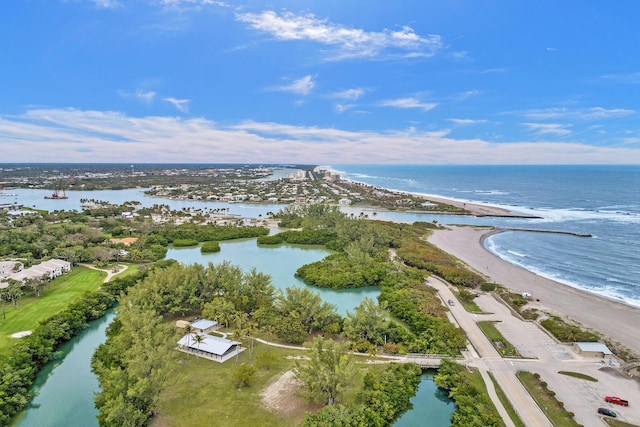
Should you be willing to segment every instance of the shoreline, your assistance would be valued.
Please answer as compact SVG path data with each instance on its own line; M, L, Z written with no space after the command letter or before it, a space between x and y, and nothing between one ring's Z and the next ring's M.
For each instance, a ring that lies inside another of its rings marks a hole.
M533 219L538 219L542 217L518 212L513 210L497 206L475 202L450 198L443 196L433 195L390 188L384 188L385 191L409 195L421 198L427 202L432 202L454 206L466 212L457 212L430 210L419 210L393 211L396 212L402 212L458 216L495 217ZM380 188L365 182L344 178L342 180L350 183L354 183L372 188ZM372 206L362 206L362 208L371 209L376 209L380 211L387 211L392 212L391 210L380 207ZM356 208L359 206L350 206Z
M637 327L640 323L640 308L636 307L552 280L510 263L493 254L484 246L484 242L488 237L506 230L495 228L464 226L447 226L443 229L436 230L429 236L428 241L462 261L478 273L511 290L519 293L526 292L533 294L532 305L541 311L571 319L590 329L595 330L605 337L621 343L636 353L640 353L640 337L637 333Z

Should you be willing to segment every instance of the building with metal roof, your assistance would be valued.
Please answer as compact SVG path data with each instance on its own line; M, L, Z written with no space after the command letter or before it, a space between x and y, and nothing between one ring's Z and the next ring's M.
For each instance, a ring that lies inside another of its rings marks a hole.
M199 320L192 322L190 326L191 326L194 332L198 332L202 334L205 334L214 330L218 329L218 322L213 320L205 319L199 319Z
M219 362L223 362L235 356L244 350L241 346L240 342L233 341L207 334L201 335L203 339L199 344L195 339L194 334L185 334L178 342L178 349L186 353L190 353L195 355Z
M603 358L606 356L612 356L613 354L609 348L604 344L596 342L575 342L573 345L574 351L579 354L586 357L598 357Z

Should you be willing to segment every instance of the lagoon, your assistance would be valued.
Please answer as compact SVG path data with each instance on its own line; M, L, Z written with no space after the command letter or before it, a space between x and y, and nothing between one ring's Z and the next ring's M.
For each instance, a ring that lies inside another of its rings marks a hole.
M294 276L297 269L302 265L318 261L331 253L319 246L312 247L299 245L258 246L255 238L220 242L221 251L217 253L201 254L200 247L184 248L169 248L165 259L172 259L185 264L199 263L205 265L209 263L217 264L227 261L239 267L246 272L253 268L260 272L270 275L274 287L283 291L288 287L306 287L320 295L324 301L335 305L339 314L343 316L360 304L365 297L372 298L375 302L380 292L377 287L370 287L342 290L325 289L307 285L304 281Z

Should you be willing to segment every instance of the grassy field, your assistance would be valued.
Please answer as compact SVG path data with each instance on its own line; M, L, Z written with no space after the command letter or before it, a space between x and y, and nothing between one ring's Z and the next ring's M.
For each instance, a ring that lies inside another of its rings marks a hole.
M538 405L545 413L553 425L557 427L576 427L579 425L555 397L553 393L547 389L545 384L538 378L535 377L532 373L524 371L519 371L517 376Z
M496 348L499 353L504 357L520 357L520 355L516 348L502 336L495 326L493 321L481 321L476 323L478 326ZM502 343L502 347L495 344L497 343Z
M232 375L236 365L235 359L222 363L201 359L197 361L193 355L188 355L177 351L172 356L176 362L176 368L171 381L165 388L160 396L159 415L155 417L151 425L157 427L196 425L223 425L227 427L255 425L266 426L286 426L299 425L303 418L305 410L312 410L318 407L309 405L303 403L298 410L287 415L270 412L261 406L261 393L270 384L278 380L283 373L293 368L296 361L288 357L302 356L305 352L266 346L256 342L255 355L268 351L277 357L271 369L257 368L251 385L247 388L239 389L233 385ZM238 363L252 363L247 350L239 355ZM283 403L290 401L292 396L282 396Z
M11 338L10 335L17 332L34 329L39 322L61 311L70 303L86 292L93 292L102 284L107 273L79 266L75 266L70 272L55 279L44 288L41 297L25 296L19 300L18 308L14 308L7 303L4 315L0 322L0 361L8 356L9 350L15 339Z
M496 393L503 406L509 415L510 418L513 422L516 427L526 427L516 412L501 388L490 371L488 374L495 387Z

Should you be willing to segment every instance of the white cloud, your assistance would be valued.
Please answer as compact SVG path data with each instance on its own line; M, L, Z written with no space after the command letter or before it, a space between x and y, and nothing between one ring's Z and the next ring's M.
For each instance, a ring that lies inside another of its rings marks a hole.
M487 120L480 120L466 119L462 119L450 118L452 119L447 119L457 125L469 125L487 123Z
M121 7L123 5L117 0L90 0L97 6L101 8L110 9Z
M41 153L49 153L48 162L97 162L182 163L223 162L236 163L250 160L261 163L314 163L323 164L348 163L483 164L637 164L640 154L640 148L629 138L629 145L603 147L574 142L518 141L495 143L478 139L454 139L445 131L428 132L417 129L392 129L384 131L352 131L330 128L299 126L277 123L248 121L229 126L221 126L212 121L200 118L160 117L156 116L134 117L111 111L86 111L74 109L35 109L18 116L0 115L0 136L2 140L3 160L7 162L41 162Z
M296 80L291 83L287 85L278 86L274 88L274 90L288 92L293 93L299 95L308 95L312 90L316 84L311 75L308 75Z
M154 91L148 91L146 92L142 90L137 90L135 93L136 98L147 103L151 103L153 100L156 94Z
M251 28L270 34L279 40L300 40L313 42L334 47L330 59L337 60L362 57L376 57L380 60L382 52L394 56L416 57L420 56L430 57L443 48L443 43L439 35L431 35L423 36L419 35L410 27L404 26L399 30L385 30L377 32L371 32L360 29L343 26L318 17L313 14L299 15L289 12L278 14L273 11L264 11L260 13L240 13L236 15L238 20L249 24Z
M553 108L530 110L522 113L524 117L535 120L547 120L568 119L591 120L618 118L635 114L635 110L625 109L620 108L608 109L601 107L595 107L584 109L569 109L565 107L558 108Z
M336 104L335 108L338 113L342 113L353 108L357 106L357 104Z
M139 89L134 92L130 92L119 90L118 93L122 98L127 99L134 99L140 101L144 103L149 104L153 101L157 93L153 91L146 91Z
M563 124L539 123L523 123L523 125L532 130L542 135L546 135L565 136L571 134L571 130L567 129L567 127L571 127L571 125Z
M364 95L365 91L363 88L353 88L333 93L330 97L344 99L352 101L356 101L362 96Z
M426 103L422 102L416 98L409 97L407 98L402 98L398 99L388 100L381 101L378 105L388 107L407 109L416 108L421 109L426 112L434 108L439 104L435 103Z
M189 111L189 102L191 101L184 99L178 99L171 97L166 97L168 98L164 98L164 101L171 103L176 108L183 113L188 113Z
M473 90L469 90L456 94L455 98L459 101L463 101L469 98L477 96L481 94L481 91L480 91L476 89L471 89Z
M602 75L600 78L603 80L612 82L616 83L631 84L640 84L640 72L634 72L636 73L618 74L614 74Z

